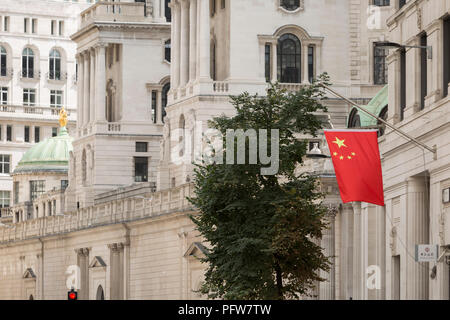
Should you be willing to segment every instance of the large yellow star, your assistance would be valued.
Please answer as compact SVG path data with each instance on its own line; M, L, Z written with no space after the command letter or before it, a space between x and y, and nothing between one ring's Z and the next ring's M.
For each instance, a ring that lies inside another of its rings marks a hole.
M343 147L347 147L344 142L345 142L345 139L341 140L340 139L336 137L336 141L333 141L333 143L337 144L339 148Z

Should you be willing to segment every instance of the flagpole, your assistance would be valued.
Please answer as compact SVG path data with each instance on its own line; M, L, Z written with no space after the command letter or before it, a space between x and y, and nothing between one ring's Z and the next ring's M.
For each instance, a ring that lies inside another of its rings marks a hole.
M417 140L401 130L394 126L389 123L383 119L374 114L347 98L338 93L325 84L319 84L334 95L346 101L357 108L362 111L381 122L395 131L404 137L415 143L417 145L431 152L436 156L437 152L436 147L431 148Z

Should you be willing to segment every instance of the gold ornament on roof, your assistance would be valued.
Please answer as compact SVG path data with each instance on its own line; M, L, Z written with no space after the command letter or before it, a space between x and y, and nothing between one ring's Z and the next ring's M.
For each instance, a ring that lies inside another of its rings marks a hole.
M59 123L61 127L66 127L68 121L67 118L67 113L64 108L65 107L62 107L59 113Z

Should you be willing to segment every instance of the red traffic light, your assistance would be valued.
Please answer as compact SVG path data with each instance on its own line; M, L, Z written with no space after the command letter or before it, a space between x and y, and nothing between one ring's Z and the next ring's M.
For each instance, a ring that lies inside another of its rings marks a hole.
M72 290L68 292L68 300L77 300L77 292L73 290Z

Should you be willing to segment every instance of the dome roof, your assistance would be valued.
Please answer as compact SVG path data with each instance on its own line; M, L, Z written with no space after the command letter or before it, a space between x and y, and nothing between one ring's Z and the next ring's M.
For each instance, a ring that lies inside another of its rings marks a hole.
M24 155L12 174L18 174L40 172L54 172L67 173L68 169L70 152L73 148L72 144L73 138L70 137L65 127L61 127L59 135L45 140L30 148Z
M365 108L367 110L378 116L379 116L384 107L388 105L388 84L381 89ZM373 126L377 126L377 120L365 113L359 110L354 106L351 111L351 112L355 109L360 118L361 127ZM350 123L347 124L350 125Z

